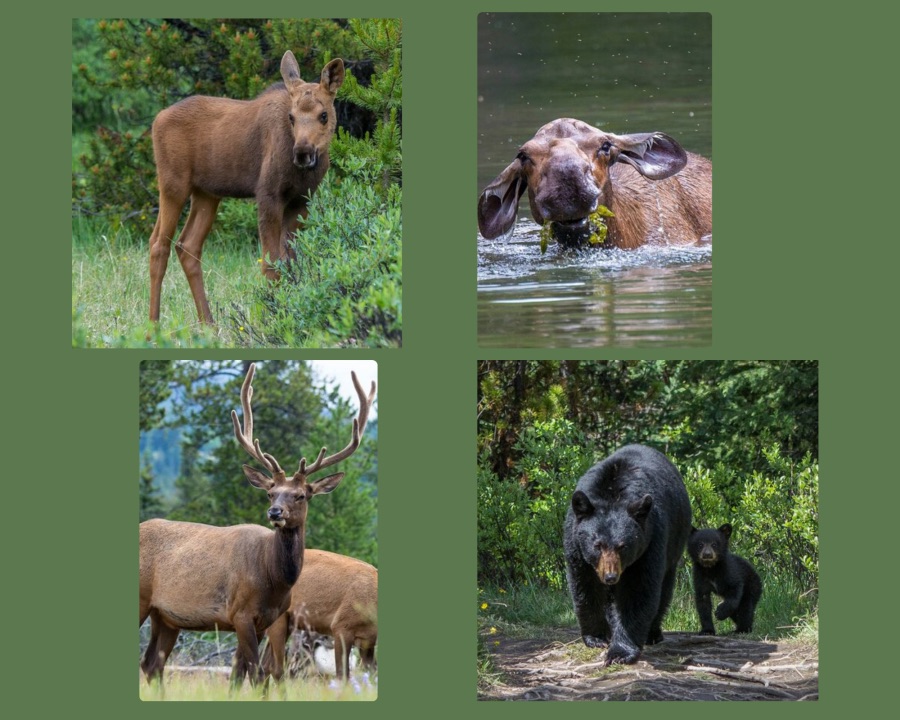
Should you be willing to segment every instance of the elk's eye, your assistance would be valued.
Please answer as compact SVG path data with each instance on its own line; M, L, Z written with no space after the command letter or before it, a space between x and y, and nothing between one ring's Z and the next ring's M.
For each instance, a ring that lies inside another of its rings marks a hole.
M295 496L295 502L300 502L304 500L305 500L305 495L301 494L299 494Z
M328 116L327 112L323 111L320 116L320 121L323 125L327 124L328 120Z
M608 153L610 150L612 146L610 142L609 141L605 141L600 147L600 151L604 153Z
M289 113L288 117L290 122L291 126L293 126L295 122L295 118L293 114L294 113Z

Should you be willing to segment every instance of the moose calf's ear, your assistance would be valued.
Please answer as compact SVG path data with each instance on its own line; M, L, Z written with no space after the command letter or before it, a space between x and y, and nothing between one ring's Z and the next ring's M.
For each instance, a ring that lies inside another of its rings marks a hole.
M335 94L342 85L345 77L345 71L342 59L336 58L326 65L321 74L320 83L330 94Z
M287 51L282 58L280 69L285 84L289 86L301 82L300 71L298 63L294 55L291 51Z

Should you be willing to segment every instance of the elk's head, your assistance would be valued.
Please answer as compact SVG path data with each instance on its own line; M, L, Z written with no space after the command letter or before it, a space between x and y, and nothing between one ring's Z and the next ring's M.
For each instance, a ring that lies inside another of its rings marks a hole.
M251 403L253 391L251 384L256 365L251 363L242 386L241 397L243 416L243 428L240 423L236 411L232 411L235 436L239 444L272 475L267 474L248 465L243 466L246 477L251 484L266 491L271 502L266 517L275 528L304 528L308 509L308 501L313 495L328 493L335 489L344 476L344 472L333 474L313 481L309 478L320 470L335 464L348 457L358 448L367 420L367 416L376 392L376 383L372 382L370 394L366 395L355 373L350 373L359 398L360 406L358 417L354 418L351 441L343 450L325 457L326 448L322 448L314 462L308 465L305 457L300 460L298 470L289 478L272 455L261 451L258 439L253 439L253 419Z
M323 68L319 84L301 80L298 62L291 51L287 51L282 58L281 73L291 101L288 119L293 137L292 159L295 166L301 169L310 170L316 168L321 158L327 157L327 151L337 123L334 107L335 95L343 83L345 75L343 61L339 58L332 60Z
M550 224L553 235L561 242L581 242L592 234L588 218L600 205L612 206L610 168L615 162L628 164L649 180L661 180L679 172L687 164L687 153L674 139L662 133L619 135L609 134L578 120L563 118L552 121L541 128L533 138L520 147L514 161L484 189L478 204L479 230L486 239L495 238L509 231L515 221L519 200L527 188L532 215L538 224Z

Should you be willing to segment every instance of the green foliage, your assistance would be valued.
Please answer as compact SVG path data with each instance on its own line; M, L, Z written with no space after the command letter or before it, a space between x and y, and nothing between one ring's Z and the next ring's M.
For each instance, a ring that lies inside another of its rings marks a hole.
M144 431L160 426L165 415L164 403L171 395L172 368L170 363L154 361L143 361L140 365L139 398L139 409L140 429Z
M481 466L477 475L478 515L479 578L489 582L514 584L526 576L534 582L557 588L565 586L565 568L562 556L562 529L574 482L592 463L592 455L584 450L584 437L569 420L555 418L545 421L538 421L524 431L519 442L520 460L516 467L518 478L516 482L498 480L492 472Z
M164 512L164 504L158 490L154 485L153 476L148 463L142 462L139 479L139 519L142 523L145 520L162 516Z
M374 177L363 168L341 180L328 177L313 197L305 226L298 234L294 244L296 260L277 264L282 274L282 282L259 287L255 300L264 311L252 318L243 312L234 312L229 320L235 334L254 342L285 346L399 346L401 342L402 313L401 205L399 187L391 186L386 194L381 192Z

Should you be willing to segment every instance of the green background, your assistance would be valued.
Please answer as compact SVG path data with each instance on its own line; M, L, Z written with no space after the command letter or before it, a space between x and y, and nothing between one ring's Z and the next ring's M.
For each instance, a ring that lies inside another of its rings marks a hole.
M346 718L363 712L378 718L425 712L536 715L547 709L475 702L474 408L477 358L814 358L821 362L821 621L822 709L847 712L886 700L894 630L894 585L897 470L892 466L896 420L895 142L896 19L864 1L831 12L819 4L705 2L567 3L567 9L712 11L713 15L715 211L714 347L696 351L478 351L475 342L475 36L477 11L547 10L552 2L428 3L366 1L330 4L323 14L399 16L404 20L404 178L405 342L402 351L283 353L292 357L372 357L379 362L380 488L379 523L380 587L379 698L375 705L331 704L313 711ZM3 506L4 706L40 712L210 717L242 712L232 706L159 706L138 701L133 605L136 592L137 366L143 357L276 357L278 352L77 350L70 348L69 85L70 17L121 17L123 3L72 2L63 17L54 5L21 5L4 27L4 312L10 332L4 337L6 487ZM131 13L156 16L247 15L247 4L224 1L132 4ZM261 2L251 7L255 15L310 14L313 5ZM692 705L662 709L679 716L721 713L720 708ZM286 717L310 709L278 705L260 711ZM639 704L619 711L647 716L661 709ZM759 709L733 705L728 713L742 717ZM597 708L575 705L563 713L595 713Z

